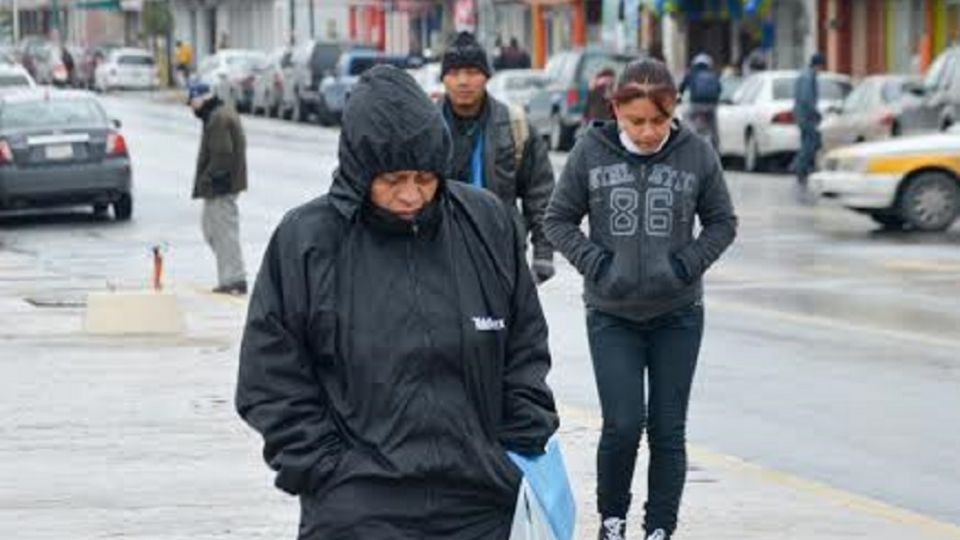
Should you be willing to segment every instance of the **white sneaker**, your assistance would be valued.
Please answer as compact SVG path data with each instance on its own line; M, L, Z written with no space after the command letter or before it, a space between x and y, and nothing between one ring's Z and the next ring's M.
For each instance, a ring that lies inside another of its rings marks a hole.
M666 532L662 529L656 529L651 533L647 536L646 540L667 540Z
M626 520L621 518L613 517L603 519L600 530L599 540L625 540L625 536Z

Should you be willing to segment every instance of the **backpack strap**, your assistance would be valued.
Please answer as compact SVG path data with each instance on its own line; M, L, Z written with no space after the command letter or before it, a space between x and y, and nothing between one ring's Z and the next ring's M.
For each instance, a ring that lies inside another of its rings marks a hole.
M508 105L508 110L512 135L514 146L515 165L517 170L519 170L525 145L529 136L529 127L527 121L525 111L514 105Z

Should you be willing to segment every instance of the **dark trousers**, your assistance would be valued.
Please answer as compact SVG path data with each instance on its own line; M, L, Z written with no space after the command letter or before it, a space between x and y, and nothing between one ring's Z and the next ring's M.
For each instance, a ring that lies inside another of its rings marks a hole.
M794 170L800 183L805 183L809 175L814 171L816 163L816 155L821 146L821 136L816 126L800 126L801 133L800 148L795 157L792 169Z
M602 411L603 426L597 454L598 480L598 510L603 517L626 517L631 501L631 486L641 435L646 427L650 452L648 475L648 499L645 505L644 529L650 532L660 527L671 534L676 527L678 510L685 480L687 464L685 428L689 398L703 331L703 308L700 302L641 323L589 309L587 316L588 337ZM648 392L644 391L645 378Z

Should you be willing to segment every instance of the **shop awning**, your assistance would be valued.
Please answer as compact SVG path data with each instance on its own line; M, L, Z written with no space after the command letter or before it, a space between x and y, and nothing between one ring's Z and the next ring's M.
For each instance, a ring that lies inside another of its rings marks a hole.
M122 11L121 10L120 0L82 0L72 4L73 9L86 10Z

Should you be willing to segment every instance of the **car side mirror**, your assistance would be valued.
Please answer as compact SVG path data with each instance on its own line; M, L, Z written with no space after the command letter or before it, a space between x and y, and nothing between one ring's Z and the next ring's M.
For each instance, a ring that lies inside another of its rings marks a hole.
M118 119L112 119L111 122L114 127L114 128L118 129L122 128L122 122Z
M733 99L730 97L724 97L719 100L720 105L721 104L728 105L733 105L734 103Z
M914 84L907 87L908 92L917 97L924 97L927 93L927 89L923 86L918 84Z
M827 107L826 111L828 114L841 115L843 112L843 107L839 105L831 105Z

